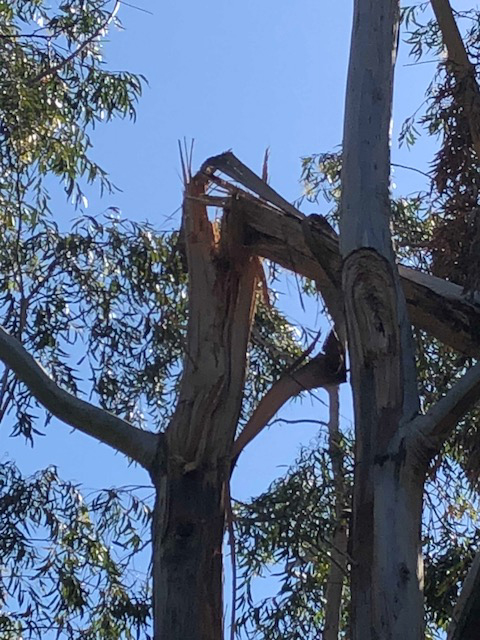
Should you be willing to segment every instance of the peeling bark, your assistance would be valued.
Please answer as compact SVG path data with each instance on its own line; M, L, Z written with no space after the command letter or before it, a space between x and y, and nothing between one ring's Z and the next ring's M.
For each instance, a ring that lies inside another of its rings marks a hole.
M343 259L342 286L345 304L355 417L355 472L351 539L352 573L351 640L375 639L382 640L423 640L422 562L419 550L424 476L426 470L395 436L402 424L410 421L419 409L411 328L392 248L389 223L390 129L393 78L399 15L398 0L355 0L346 100L343 149L340 243Z
M182 382L175 412L165 434L165 456L159 458L152 474L157 493L154 515L153 548L154 602L154 631L156 640L170 639L221 640L223 636L222 576L222 548L225 514L223 490L230 473L231 452L241 406L246 364L246 352L254 309L256 284L261 264L242 244L243 229L240 215L236 215L234 200L225 212L220 229L208 220L206 208L202 201L206 180L197 175L186 189L183 220L189 273L189 320Z

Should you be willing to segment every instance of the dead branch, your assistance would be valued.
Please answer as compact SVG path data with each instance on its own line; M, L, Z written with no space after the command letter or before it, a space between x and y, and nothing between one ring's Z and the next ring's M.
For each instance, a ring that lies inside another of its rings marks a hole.
M343 300L341 296L341 261L337 235L321 216L305 216L286 201L230 153L208 159L202 166L204 172L236 201L236 212L241 215L246 226L244 240L252 253L268 259L302 276L315 280L335 323L338 336L343 342ZM457 351L469 356L480 356L480 298L478 294L471 299L464 295L462 287L433 276L399 265L399 271L411 321L418 327ZM276 206L274 207L214 175L215 170L222 171ZM268 193L264 191L265 185L269 189Z
M199 171L209 175L214 171L220 171L234 180L238 182L264 200L276 206L283 211L301 220L305 216L300 212L281 196L261 178L245 165L231 152L227 152L210 158L205 161Z
M233 466L243 450L267 425L272 418L286 402L303 391L307 391L316 388L339 384L346 380L346 373L341 352L333 348L331 334L325 342L325 352L318 355L295 371L291 371L283 375L269 390L261 400L242 431L234 442L232 454Z
M318 215L311 226L311 235L318 249L314 255L305 236L305 225L309 224L310 216L303 221L286 214L252 197L238 194L235 197L238 211L246 225L245 240L252 252L270 260L291 271L315 281L319 291L322 295L332 316L339 325L342 317L343 301L341 297L341 261L337 236L318 225ZM413 324L457 351L470 356L480 357L480 302L478 294L471 300L464 294L461 286L400 265L398 266L410 318ZM321 265L315 255L322 255Z
M475 67L470 61L462 38L454 17L451 6L448 0L432 0L432 7L442 34L443 41L447 49L450 68L458 83L465 83L465 89L463 96L463 105L468 122L474 148L478 158L480 159L480 92L476 77Z

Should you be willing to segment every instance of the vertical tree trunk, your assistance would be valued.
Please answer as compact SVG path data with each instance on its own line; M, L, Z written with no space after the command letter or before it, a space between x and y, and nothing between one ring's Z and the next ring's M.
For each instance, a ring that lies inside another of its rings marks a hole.
M335 497L335 503L336 525L332 540L331 559L326 588L325 625L322 636L322 640L338 640L341 620L343 587L347 570L347 529L345 512L347 505L347 492L345 484L344 451L342 450L341 437L339 426L339 385L326 387L329 395L329 420L328 424L329 438L329 455L332 468L332 475Z
M425 464L408 451L399 430L419 411L410 325L392 249L389 223L390 131L393 77L398 25L398 0L356 0L347 88L343 154L342 189L341 248L344 261L342 284L344 292L354 401L356 439L354 500L351 537L352 573L352 640L423 640L422 569L420 550L420 531Z
M229 481L233 443L241 407L246 365L246 352L254 312L256 282L262 265L242 245L242 217L225 210L220 229L210 222L202 198L205 192L206 177L201 174L192 179L187 186L184 203L183 222L189 273L189 319L182 380L175 413L165 433L164 443L151 470L151 475L156 491L153 532L154 640L223 640L222 571L222 547L224 527L224 485Z
M179 469L170 468L168 473L162 475L157 486L157 498L154 515L153 536L154 640L172 639L199 640L223 640L222 551L224 524L224 513L222 497L223 478L218 474L199 471L184 473Z

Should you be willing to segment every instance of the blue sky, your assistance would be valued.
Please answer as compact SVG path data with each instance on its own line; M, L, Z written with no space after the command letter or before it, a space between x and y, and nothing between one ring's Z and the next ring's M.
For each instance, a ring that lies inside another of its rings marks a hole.
M176 227L181 196L177 139L195 138L194 169L207 157L231 148L247 165L260 171L265 147L270 147L270 182L289 201L300 196L300 157L315 152L334 150L341 141L345 84L351 23L352 3L341 0L336 2L269 0L155 2L151 0L131 0L145 12L123 4L119 14L127 31L113 30L105 52L110 67L144 74L150 82L139 105L137 123L119 122L100 127L93 133L94 155L123 191L100 202L92 196L88 213L95 215L110 205L121 207L123 217L149 221L161 229ZM1 455L15 458L24 471L33 471L52 463L58 465L62 477L83 482L89 488L148 482L147 474L127 464L124 458L109 451L106 447L53 421L45 438L38 438L33 450L19 440L8 439L8 428L1 429ZM233 481L233 495L243 499L261 491L293 461L301 443L306 444L316 435L318 428L310 424L271 427L243 455ZM399 149L396 140L401 122L422 103L424 92L434 72L434 64L405 66L407 47L402 44L395 91L394 161L427 170L431 152L429 145L422 143L413 154ZM300 309L295 284L281 289L283 303L292 318L315 328L317 321L315 309L310 305L305 316ZM326 405L312 399L288 409L288 417L327 419ZM420 175L399 169L394 173L399 192L408 193L424 186ZM345 426L352 417L347 388L343 391L342 411ZM64 226L75 213L60 203L56 217ZM325 401L326 394L317 394Z

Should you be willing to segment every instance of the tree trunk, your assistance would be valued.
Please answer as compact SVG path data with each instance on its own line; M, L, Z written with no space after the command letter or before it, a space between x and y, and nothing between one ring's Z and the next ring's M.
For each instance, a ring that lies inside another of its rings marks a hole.
M202 198L205 194L206 177L201 174L191 179L187 187L184 201L183 224L189 273L189 319L183 373L176 409L150 472L156 491L153 532L154 640L223 640L222 573L222 547L224 527L224 487L230 476L233 443L240 413L245 375L247 346L254 313L257 280L261 275L261 264L242 244L243 221L239 216L226 209L220 227L210 222Z
M356 0L355 6L346 101L343 156L340 242L343 259L342 285L344 293L354 404L356 441L355 462L355 481L351 537L352 573L352 601L351 612L352 640L423 640L422 565L420 551L420 533L425 462L416 460L400 431L419 411L410 323L406 313L406 305L393 252L390 233L390 138L393 74L396 50L399 8L397 0Z
M382 463L372 464L366 474L357 472L354 496L354 518L351 554L353 558L352 577L352 602L351 609L352 640L370 638L374 640L424 640L423 579L423 566L421 552L421 525L424 470L415 467L400 455L398 460L391 459Z
M157 497L154 514L153 537L154 640L223 640L222 557L222 547L224 527L224 513L222 493L223 479L216 471L195 470L185 473L180 469L170 467L169 472L160 476L157 486Z
M329 395L329 420L328 424L329 438L328 450L332 469L332 475L335 497L335 503L336 525L332 539L331 558L330 567L327 580L325 598L326 602L325 611L325 626L323 631L322 640L338 640L341 620L343 587L347 573L347 547L348 537L345 512L347 507L347 490L345 483L344 452L342 448L341 437L339 426L339 385L326 387Z

